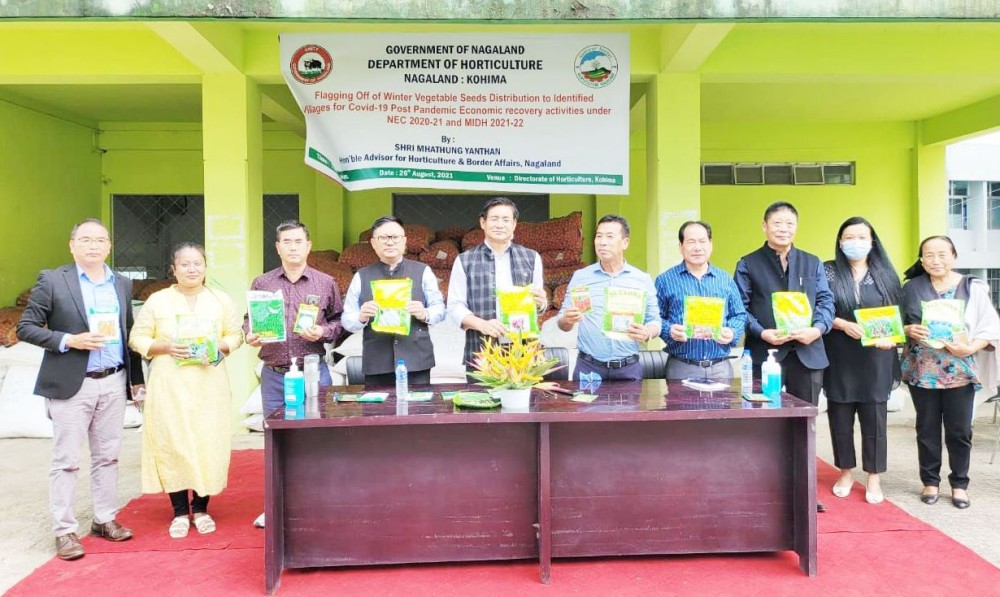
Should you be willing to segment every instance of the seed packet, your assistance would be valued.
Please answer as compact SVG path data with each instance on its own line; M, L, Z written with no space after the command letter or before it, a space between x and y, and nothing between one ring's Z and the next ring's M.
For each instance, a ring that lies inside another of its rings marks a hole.
M631 323L642 324L646 306L646 291L628 288L607 287L605 297L605 310L602 331L607 337L616 340L631 340L626 333Z
M212 318L191 314L177 314L174 343L187 345L191 355L185 359L175 359L175 364L180 366L193 365L201 365L213 363L218 360L217 328L216 321Z
M293 332L297 334L301 334L309 330L315 325L319 315L319 306L305 303L299 304L293 328Z
M366 392L357 397L357 402L384 402L388 396L388 392Z
M599 397L597 394L583 393L575 393L571 400L572 401L577 402L590 403Z
M862 346L873 346L878 339L887 339L897 343L905 342L900 310L898 306L887 306L874 308L856 309L854 313L857 323L862 327L863 333L861 340Z
M406 398L406 401L411 402L423 402L430 401L433 396L433 392L429 391L420 391L416 392L409 392Z
M592 308L592 302L589 290L586 286L577 286L569 289L568 290L573 307L580 311L583 314L589 313Z
M929 301L921 301L922 315L921 324L929 329L930 333L924 343L932 348L939 349L944 347L944 341L966 343L967 337L964 321L965 301L960 299L940 299Z
M511 337L536 338L539 334L539 329L534 299L529 286L504 289L497 289L499 319Z
M718 340L721 336L724 318L724 313L726 300L724 298L695 296L685 296L684 303L684 317L683 322L688 339L713 340Z
M792 291L794 292L772 292L772 306L776 327L780 338L794 331L812 326L812 307L808 296L803 292Z
M412 279L408 278L396 279L374 280L370 283L374 300L379 308L371 323L372 330L377 332L404 336L409 335L411 327L411 315L406 311L405 306L412 298Z
M283 292L279 290L274 292L252 290L247 292L247 296L250 334L256 334L262 343L286 341L285 310Z
M111 309L100 309L90 308L88 318L89 331L92 333L97 333L103 336L105 345L113 345L121 343L120 325L120 314L117 308Z

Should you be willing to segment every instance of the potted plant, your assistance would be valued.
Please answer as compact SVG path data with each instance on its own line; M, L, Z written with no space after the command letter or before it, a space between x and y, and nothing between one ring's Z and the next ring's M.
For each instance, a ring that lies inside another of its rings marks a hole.
M513 337L510 343L502 344L489 337L485 340L482 350L476 353L472 364L473 370L468 374L480 384L491 389L491 393L499 397L503 408L515 410L527 410L530 402L531 388L550 390L558 386L553 382L544 382L544 376L560 368L557 364L559 359L545 359L544 349L537 340L526 340L519 335Z

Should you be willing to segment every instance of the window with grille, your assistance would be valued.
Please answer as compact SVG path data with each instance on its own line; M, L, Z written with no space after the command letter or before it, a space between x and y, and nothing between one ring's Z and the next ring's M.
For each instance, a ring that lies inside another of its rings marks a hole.
M171 250L179 242L194 242L205 245L204 212L204 197L200 195L114 195L112 199L113 247L112 263L116 269L132 279L163 279L170 276ZM263 196L263 255L264 271L280 267L280 260L274 248L276 226L287 219L299 219L299 196L294 194L275 194Z
M171 252L175 245L182 242L193 242L204 245L204 198L200 195L113 195L112 201L113 256L111 261L116 269L132 279L164 279L170 277Z
M990 289L991 298L994 306L1000 305L1000 269L992 268L987 269L987 279Z
M964 230L968 229L968 197L949 197L948 212L948 228Z
M701 163L701 185L854 185L856 166L854 162L811 162L809 163Z
M988 228L992 230L1000 229L1000 182L987 182L987 189Z

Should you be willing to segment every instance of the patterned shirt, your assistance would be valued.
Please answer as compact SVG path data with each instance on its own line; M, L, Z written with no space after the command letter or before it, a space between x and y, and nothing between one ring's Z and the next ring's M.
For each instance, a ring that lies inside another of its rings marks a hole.
M273 292L280 290L284 293L285 311L286 341L261 344L259 357L265 364L275 367L282 367L290 365L292 357L296 357L301 365L304 356L312 354L326 355L324 343L333 343L338 337L342 330L340 319L343 308L339 290L333 278L307 265L300 277L293 284L285 275L284 269L280 267L258 276L251 285L251 289ZM308 297L315 297L319 306L319 316L315 324L323 327L323 336L319 341L311 342L292 332L299 304L306 303ZM249 334L249 320L247 315L244 319L244 332Z
M962 387L972 384L978 392L982 387L976 371L974 357L958 357L943 349L935 349L918 342L910 341L905 345L901 368L903 382L917 387L929 389L945 389ZM939 294L942 299L954 299L958 286L954 286Z
M656 279L655 284L660 313L663 323L660 336L666 344L666 350L670 355L690 360L719 359L729 357L731 347L737 346L744 333L746 325L746 312L736 284L728 274L719 268L710 264L707 271L700 279L689 272L684 262L662 272ZM690 339L686 342L676 342L670 336L670 325L683 324L685 311L684 300L686 296L718 297L726 299L723 322L723 326L733 330L734 336L730 343L724 345L712 340Z

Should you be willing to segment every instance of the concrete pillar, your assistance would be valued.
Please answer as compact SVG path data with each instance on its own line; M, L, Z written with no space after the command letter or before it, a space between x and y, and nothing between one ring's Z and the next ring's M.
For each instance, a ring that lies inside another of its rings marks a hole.
M245 311L246 306L245 293L254 277L262 271L262 134L259 90L256 83L242 74L206 74L203 78L202 100L205 207L205 231L209 284L228 293L239 309ZM240 407L257 383L252 370L256 360L255 351L244 346L227 361L232 390L234 420Z
M922 239L933 235L944 234L946 230L948 189L945 162L945 144L923 145L919 128L918 129L914 151L914 190L912 208L912 236L910 244L912 253L916 254L917 247Z
M660 272L679 260L676 248L676 231L685 220L698 219L700 212L701 117L700 112L700 76L696 73L662 73L652 77L647 92L647 127L646 144L647 190L648 272Z

